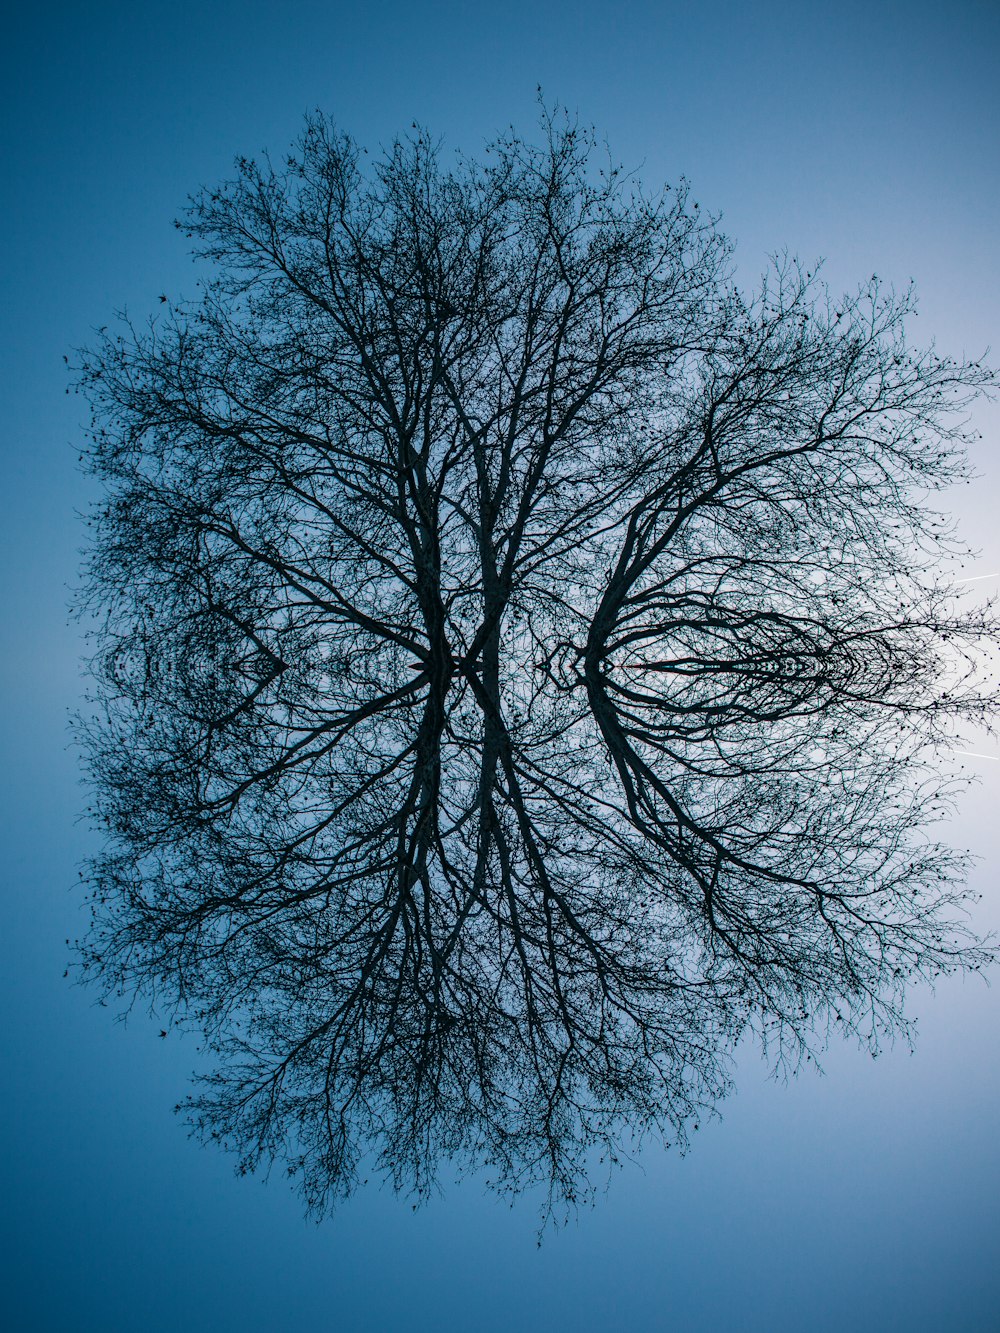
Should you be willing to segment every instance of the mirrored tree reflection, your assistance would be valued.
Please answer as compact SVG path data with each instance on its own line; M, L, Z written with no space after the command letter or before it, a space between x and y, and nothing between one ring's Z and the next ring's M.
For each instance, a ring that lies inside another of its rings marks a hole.
M683 186L650 196L570 120L546 115L537 147L510 135L452 166L420 130L375 161L318 116L284 163L240 161L234 179L193 199L183 224L211 275L196 302L170 304L143 330L123 324L83 357L79 383L95 410L89 464L104 486L85 574L87 614L97 615L94 708L80 723L105 848L88 869L94 913L83 966L107 992L150 998L202 1033L212 1066L186 1107L195 1128L236 1150L244 1168L285 1161L318 1211L351 1192L366 1159L400 1188L428 1192L442 1160L488 1169L501 1191L541 1182L556 1205L587 1195L589 1167L628 1137L677 1141L725 1093L734 1042L754 1031L774 1062L796 1064L840 1028L872 1047L906 1029L902 999L910 982L987 959L962 926L964 859L927 832L950 802L934 756L959 722L992 715L975 654L997 634L991 610L961 611L940 560L958 547L926 498L964 475L962 407L996 379L986 367L910 347L903 328L913 300L872 280L839 301L797 263L780 258L752 296L734 283L729 245Z

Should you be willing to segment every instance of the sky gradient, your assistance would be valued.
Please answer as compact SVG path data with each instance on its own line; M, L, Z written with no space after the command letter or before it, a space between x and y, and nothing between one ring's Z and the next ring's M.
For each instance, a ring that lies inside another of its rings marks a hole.
M722 1330L983 1331L995 1328L1000 1299L1000 990L958 980L912 997L921 1033L916 1055L899 1049L876 1060L842 1047L790 1085L773 1082L753 1049L739 1052L735 1094L684 1159L650 1150L611 1181L607 1196L536 1248L537 1198L507 1208L470 1180L416 1211L386 1190L366 1190L317 1229L277 1173L267 1184L234 1178L230 1159L190 1142L172 1110L197 1059L193 1043L159 1039L160 1022L140 1011L124 1026L62 977L70 939L85 925L73 882L93 837L78 818L83 799L65 718L80 694L78 630L65 617L90 490L76 468L85 406L66 390L64 358L123 307L141 323L163 293L192 295L197 275L172 221L189 193L228 174L234 155L285 150L314 106L373 148L418 121L468 153L510 123L530 137L536 121L536 85L604 132L615 154L652 185L687 175L702 207L720 214L747 283L783 247L810 264L821 255L834 290L878 274L901 287L913 277L922 303L912 335L956 354L1000 353L997 218L1000 213L1000 11L993 5L596 4L521 0L496 8L441 4L202 3L46 7L11 20L3 56L5 97L2 554L5 577L3 792L3 1158L5 1309L11 1329L113 1333L217 1330L458 1331ZM968 539L983 550L968 575L1000 572L1000 423L995 405L977 409L979 481L953 498ZM963 804L952 837L979 853L980 927L1000 927L999 761L967 760L982 779Z

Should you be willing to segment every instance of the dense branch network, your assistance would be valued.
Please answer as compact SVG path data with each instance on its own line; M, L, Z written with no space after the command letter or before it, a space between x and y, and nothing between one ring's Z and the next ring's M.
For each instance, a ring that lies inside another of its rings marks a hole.
M751 299L730 280L728 247L683 188L652 198L597 154L590 134L549 117L540 148L509 136L448 172L425 134L395 145L367 177L356 145L317 116L283 167L240 160L234 181L193 201L184 225L214 269L202 297L137 332L126 326L85 358L81 383L96 410L90 462L105 486L88 573L89 607L102 618L94 664L99 706L83 731L107 847L91 867L95 914L86 963L110 990L157 995L204 1032L217 1060L189 1111L201 1131L235 1145L245 1166L286 1158L315 1208L351 1191L366 1153L400 1186L428 1190L442 1156L490 1164L500 1189L546 1180L555 1199L585 1191L591 1147L615 1153L624 1129L675 1138L727 1088L727 1052L749 1026L795 1062L835 1023L873 1044L900 1027L906 983L985 958L957 925L964 861L925 833L949 800L932 752L958 720L991 713L976 654L996 634L991 612L961 612L938 567L952 536L921 498L964 475L956 411L994 378L986 368L910 349L903 335L909 303L877 282L835 303L814 275L781 260Z

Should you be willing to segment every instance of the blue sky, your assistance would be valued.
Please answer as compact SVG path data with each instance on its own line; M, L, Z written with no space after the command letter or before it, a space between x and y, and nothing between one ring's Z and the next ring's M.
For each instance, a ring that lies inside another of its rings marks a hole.
M2 1005L5 1311L16 1330L337 1330L711 1330L989 1330L1000 1302L1000 1134L1000 991L959 981L913 997L922 1032L916 1055L831 1051L826 1074L775 1085L751 1050L740 1054L736 1094L685 1159L650 1152L614 1180L605 1200L535 1248L537 1200L506 1209L469 1182L416 1212L387 1192L366 1191L321 1228L305 1222L285 1183L236 1180L226 1158L193 1145L171 1111L197 1055L140 1012L125 1027L62 979L68 938L83 928L73 882L91 837L76 819L82 800L64 720L79 691L76 630L65 619L89 489L75 469L82 401L65 393L63 357L122 306L141 320L163 293L193 292L195 272L172 221L188 193L227 174L235 154L284 149L314 106L373 147L417 120L471 153L507 123L532 132L536 85L606 133L615 153L653 183L688 175L701 206L721 213L748 282L782 246L810 262L822 254L834 288L878 274L901 285L913 276L922 300L915 334L956 353L1000 348L997 219L1000 208L1000 11L992 4L553 3L465 4L203 3L48 5L10 17L5 33L3 419L4 725ZM996 408L981 408L980 481L953 499L980 557L969 574L1000 571L1000 423ZM980 925L998 927L1000 761L974 760L983 781L965 802L953 836L979 852Z

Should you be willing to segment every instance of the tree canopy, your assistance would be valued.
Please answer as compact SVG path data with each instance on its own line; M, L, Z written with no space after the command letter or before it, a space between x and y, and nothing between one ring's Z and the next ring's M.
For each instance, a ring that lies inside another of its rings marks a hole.
M107 992L150 998L202 1033L210 1065L186 1110L196 1130L235 1149L245 1170L278 1158L300 1177L308 1205L322 1211L373 1169L403 1189L430 1190L442 1159L488 1167L498 1190L543 1182L553 1203L585 1195L596 1160L648 1135L679 1143L726 1091L734 1042L753 1031L777 1064L797 1064L840 1028L872 1047L906 1028L902 997L912 981L987 960L963 924L965 857L931 835L953 791L936 758L958 723L994 716L977 653L998 634L992 609L962 609L942 559L960 548L927 498L965 475L963 408L996 378L986 366L910 346L904 328L914 300L872 279L836 300L815 273L781 257L750 295L734 279L731 247L683 185L650 195L570 119L546 115L538 145L508 133L476 160L453 160L421 130L373 159L317 115L285 162L239 160L233 180L195 196L182 222L209 274L197 300L165 304L144 329L123 323L83 356L79 381L94 410L88 465L102 483L81 603L95 619L94 706L80 724L104 847L87 870L94 912L83 967Z

